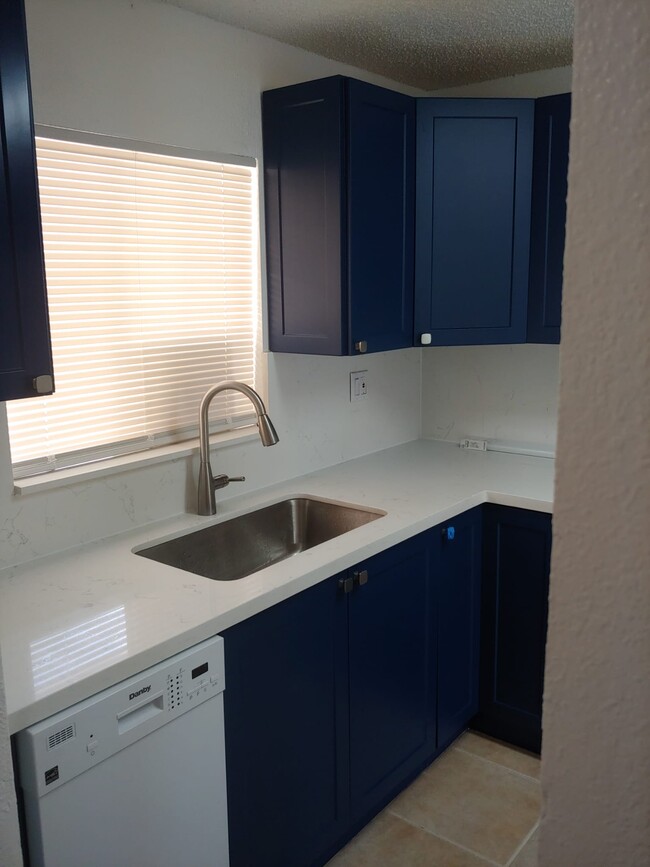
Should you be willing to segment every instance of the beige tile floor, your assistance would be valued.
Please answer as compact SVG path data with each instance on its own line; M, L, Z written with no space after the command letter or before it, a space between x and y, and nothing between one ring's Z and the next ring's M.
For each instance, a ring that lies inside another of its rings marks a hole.
M340 852L328 863L328 867L537 867L537 831L540 809L539 760L533 756L471 732L466 732Z

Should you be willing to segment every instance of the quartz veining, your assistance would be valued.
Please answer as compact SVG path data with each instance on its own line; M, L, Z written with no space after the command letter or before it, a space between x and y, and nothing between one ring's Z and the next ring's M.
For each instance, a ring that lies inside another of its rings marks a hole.
M498 453L465 452L453 444L420 440L362 457L222 503L215 517L183 515L0 571L0 631L9 723L13 732L80 701L356 563L485 501L547 512L552 511L553 463L550 459ZM309 495L387 512L384 517L241 579L227 582L214 581L134 555L134 550L293 496Z

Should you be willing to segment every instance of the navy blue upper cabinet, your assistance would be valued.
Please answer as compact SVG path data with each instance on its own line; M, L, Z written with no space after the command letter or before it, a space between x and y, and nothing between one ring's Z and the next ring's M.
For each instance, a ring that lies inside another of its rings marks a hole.
M415 313L415 344L452 345L526 342L534 101L513 99L451 99L427 98L417 100L417 171Z
M263 115L269 339L271 351L340 355L389 350L412 345L415 158L415 104L413 98L354 80L336 76L263 93Z
M535 105L535 124L532 201L529 299L527 340L531 343L559 343L560 337L561 311L565 234L571 93L537 99Z
M481 629L480 694L479 713L472 726L492 736L536 752L541 750L541 726L551 546L551 515L537 512L488 504L484 513L484 547Z
M36 172L25 21L22 0L4 0L0 5L0 400L29 397L52 391L52 366Z

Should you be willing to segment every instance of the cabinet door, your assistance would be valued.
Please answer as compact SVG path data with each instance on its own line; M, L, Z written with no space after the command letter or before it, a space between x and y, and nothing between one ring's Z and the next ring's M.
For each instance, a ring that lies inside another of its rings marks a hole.
M348 813L347 742L338 732L347 733L346 658L346 603L335 576L225 631L226 690L224 694L230 852L230 867L305 867L329 848L345 829Z
M344 78L332 77L263 93L263 118L269 341L271 351L335 355L346 354L348 342L345 316L343 226L345 215L343 182L344 122Z
M565 243L566 203L568 180L569 134L571 94L563 94L535 100L535 122L531 230L529 306L528 315L528 343L560 343L560 334L564 249Z
M533 116L533 100L419 99L417 113L417 195L416 232L415 344L420 345L422 333L431 335L432 345L518 343L526 340L529 257Z
M484 550L481 627L480 705L475 727L488 734L536 752L541 750L541 725L551 544L551 515L541 513L491 505L486 507L484 517Z
M26 33L22 0L4 0L0 7L0 400L29 397L52 391L52 367L33 135Z
M349 153L348 188L349 239L348 244L348 289L350 324L350 354L354 354L356 345L364 341L369 352L389 350L411 346L413 326L415 153L415 100L411 97L350 79L348 83Z
M438 641L437 747L439 751L443 749L466 728L478 709L480 592L482 555L481 548L481 509L477 508L463 514L433 531L438 544L439 556L436 563L435 582L437 603Z
M429 548L426 536L419 536L374 557L358 567L357 573L367 572L367 582L356 587L349 597L350 784L353 819L358 820L375 812L407 782L435 753L434 687L435 667L435 648L431 636L431 604L429 583Z

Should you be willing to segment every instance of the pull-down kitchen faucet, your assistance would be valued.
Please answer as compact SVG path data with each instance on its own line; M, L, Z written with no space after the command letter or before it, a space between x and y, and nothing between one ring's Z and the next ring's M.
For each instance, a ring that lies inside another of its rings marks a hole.
M233 381L226 381L210 388L201 401L199 415L200 461L198 483L198 515L216 515L215 490L226 486L232 481L244 481L246 477L229 477L223 473L213 478L209 455L209 437L208 412L212 399L219 393L226 390L235 390L247 396L252 403L256 413L258 430L263 446L271 446L277 443L279 439L262 400L255 390L244 383Z

